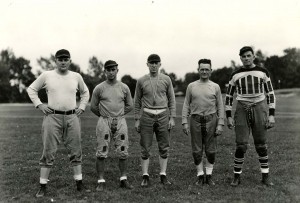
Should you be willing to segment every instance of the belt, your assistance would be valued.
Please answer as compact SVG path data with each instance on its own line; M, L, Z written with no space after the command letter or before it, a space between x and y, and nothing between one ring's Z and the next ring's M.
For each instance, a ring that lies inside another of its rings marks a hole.
M157 115L167 110L165 109L167 108L161 109L154 109L144 108L144 111L148 113L150 113L156 115Z
M216 113L212 113L212 114L205 115L193 114L190 116L192 117L197 121L201 123L205 123L211 121L213 117Z
M66 111L55 110L51 108L48 108L53 111L53 114L59 114L66 115L75 114L75 109Z

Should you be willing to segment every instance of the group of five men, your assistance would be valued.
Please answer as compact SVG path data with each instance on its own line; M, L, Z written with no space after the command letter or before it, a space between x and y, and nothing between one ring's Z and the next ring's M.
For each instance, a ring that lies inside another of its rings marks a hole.
M252 48L247 46L240 49L239 55L244 66L232 73L225 99L225 111L220 86L209 79L212 71L210 59L200 59L198 63L199 80L193 82L188 85L182 111L182 124L184 133L191 136L192 153L197 172L197 178L196 185L215 185L212 179L212 174L215 158L217 143L217 136L222 134L226 109L227 125L231 129L235 126L236 140L236 150L234 160L234 178L231 185L237 187L240 183L240 176L250 133L252 133L261 168L263 184L269 186L273 185L268 176L269 172L267 147L266 142L266 130L274 126L275 102L275 96L267 69L254 65L255 56ZM164 185L171 185L166 173L170 146L170 132L175 127L176 108L175 95L170 77L164 74L160 74L161 60L157 54L151 54L146 61L150 73L137 80L134 100L134 104L128 86L117 80L118 64L112 60L105 61L104 67L107 79L94 88L91 100L91 111L99 117L96 129L97 144L96 157L96 167L98 182L96 191L103 191L105 187L105 161L108 156L111 141L114 141L115 150L119 159L120 179L120 187L128 189L134 188L127 180L127 164L129 140L125 115L134 108L135 129L140 135L142 178L141 186L146 187L150 185L149 172L149 163L150 151L154 133L158 144L160 172L160 182ZM40 188L35 197L41 197L45 195L50 171L59 144L63 143L68 150L70 162L73 167L77 190L90 192L82 182L81 160L82 161L80 116L84 111L89 99L89 91L80 74L68 70L71 63L71 57L68 50L62 49L55 53L56 69L44 72L28 87L27 92L35 107L40 109L44 114L42 129L43 152L40 161ZM43 104L38 97L38 91L43 88L47 90L48 104ZM237 101L235 114L233 119L231 114L233 103L233 96L236 91ZM80 102L78 108L76 104L76 91L80 92ZM207 159L204 169L203 151ZM187 124L190 116L190 126Z

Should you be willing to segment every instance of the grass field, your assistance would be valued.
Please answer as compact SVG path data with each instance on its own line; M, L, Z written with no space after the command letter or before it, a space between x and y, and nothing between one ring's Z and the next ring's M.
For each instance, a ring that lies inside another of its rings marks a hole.
M177 97L177 111L176 126L172 134L171 149L167 174L173 185L163 188L159 183L159 170L156 141L153 143L150 170L151 186L147 188L140 188L141 174L139 159L139 136L134 130L134 121L132 115L128 116L127 120L129 128L130 142L129 174L128 178L135 188L130 191L120 189L118 183L119 173L117 165L117 159L113 152L107 161L108 165L106 173L107 190L101 193L96 192L95 150L96 146L95 129L97 119L88 109L82 117L82 140L84 158L83 163L83 172L85 185L92 189L92 193L86 194L77 194L75 190L75 184L73 180L72 168L68 165L68 158L63 145L59 150L56 157L55 166L50 173L47 197L37 200L34 196L39 186L39 168L38 161L41 154L42 146L40 133L42 120L42 114L31 105L5 104L0 104L0 202L51 202L51 198L55 202L113 202L300 202L300 139L299 135L300 129L300 97L299 90L295 93L288 91L277 91L276 127L269 132L268 137L270 165L270 173L275 186L271 188L263 187L260 183L261 178L258 159L251 139L251 144L247 153L240 187L234 188L229 186L233 173L233 153L235 148L233 132L226 128L222 136L218 138L218 152L213 176L216 186L212 187L198 187L194 186L196 172L194 166L191 153L190 139L182 133L180 116L183 99Z

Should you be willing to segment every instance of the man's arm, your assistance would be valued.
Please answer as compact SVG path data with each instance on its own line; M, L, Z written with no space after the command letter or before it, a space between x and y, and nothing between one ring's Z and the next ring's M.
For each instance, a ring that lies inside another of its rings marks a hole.
M267 73L264 82L264 88L266 93L267 103L269 107L269 113L268 122L266 123L266 127L267 129L272 128L275 126L275 117L274 119L275 113L276 99L274 91L271 80L269 76L268 71Z
M142 91L140 81L139 79L136 84L135 94L134 99L134 114L135 120L139 120L140 118L140 112L142 104Z
M142 93L140 81L139 79L136 84L135 94L134 99L134 112L135 124L135 128L138 133L140 133L140 112L142 104L141 100L142 98Z
M189 84L186 90L186 93L182 109L182 124L188 123L188 118L190 114L190 110L191 96L191 87Z
M170 116L168 125L168 129L170 130L174 128L175 124L174 118L176 117L176 104L175 95L173 87L172 82L169 76L167 76L168 86L167 94L168 100L168 107L170 112Z
M79 73L78 76L79 74L79 79L78 86L80 94L81 100L80 98L79 110L80 108L83 112L84 111L89 100L90 94L89 95L89 90L85 83L84 82L82 77Z
M187 119L190 114L190 108L191 98L190 100L191 96L191 89L189 84L186 91L186 93L183 106L182 109L182 122L183 132L187 135L189 134L188 119Z
M224 121L225 114L224 111L224 105L223 103L221 91L219 85L217 85L216 90L216 99L217 97L216 103L217 101L216 105L217 107L218 123L217 128L215 134L217 136L221 135L223 131Z
M124 100L125 104L124 115L128 113L133 110L133 101L132 99L130 90L128 86L127 85L123 86L125 87L125 102Z
M45 115L49 115L47 114L52 113L54 112L49 108L47 104L43 104L38 96L38 91L43 88L45 87L45 73L43 73L27 88L27 92L29 96L29 97L33 103L35 107L40 109Z
M175 118L176 116L176 104L175 95L173 87L172 82L169 76L167 76L168 84L167 96L168 98L168 107L170 111L170 118Z
M219 85L217 85L216 90L216 96L217 100L216 101L218 119L218 125L224 125L224 119L225 115L224 106L223 102L222 95Z
M27 92L29 97L33 103L36 108L38 108L38 106L42 104L42 103L39 97L38 96L38 91L45 87L45 73L43 73L27 88Z
M234 122L231 114L233 102L233 96L236 88L234 82L232 80L232 76L231 79L229 82L229 83L225 98L225 108L227 120L227 125L229 129L232 129L234 125Z
M90 106L91 104L90 108L93 113L99 117L100 117L99 107L100 97L99 90L98 86L96 86L93 91Z

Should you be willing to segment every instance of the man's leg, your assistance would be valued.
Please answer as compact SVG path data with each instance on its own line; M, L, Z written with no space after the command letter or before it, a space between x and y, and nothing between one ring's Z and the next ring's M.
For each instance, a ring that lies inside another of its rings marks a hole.
M82 169L82 159L81 138L81 130L80 121L78 116L74 114L70 114L72 115L64 115L63 132L64 144L67 149L68 149L68 153L71 165L73 166L73 171L74 177L73 175L76 184L76 188L79 192L83 191L87 192L91 192L91 190L87 189L85 185L83 185L82 178L83 180Z
M264 102L260 102L254 107L253 108L255 120L253 128L253 135L256 151L259 157L259 161L262 175L262 184L266 185L267 186L273 186L274 184L270 181L269 176L269 171L268 154L266 140L267 142L266 134L267 136L266 122L268 118L267 108L265 103Z
M73 166L74 177L76 184L77 191L82 192L80 191L91 192L90 188L89 190L84 184L83 186L82 177L82 166L80 165L75 165L77 166Z
M154 124L153 128L155 133L158 144L159 152L160 175L161 183L165 185L169 185L172 183L168 181L166 173L168 161L169 152L170 144L170 130L168 130L168 126L169 118L167 113L166 111L162 113L158 115L157 114L157 119Z
M50 168L42 167L41 166L40 173L40 188L38 192L36 193L36 197L41 197L45 196L46 190L46 185L48 182L48 180L50 172Z
M128 152L129 143L128 138L128 133L127 124L125 118L120 118L118 121L118 125L119 127L116 136L116 141L115 146L117 147L116 150L117 153L119 158L119 168L121 177L120 178L120 187L122 188L129 189L133 189L133 186L129 184L128 180L127 179L127 165L128 161L127 160L129 155Z
M239 185L241 181L240 182L240 178L245 157L244 154L246 153L247 149L248 141L250 133L250 127L248 124L247 116L249 116L240 102L237 102L236 110L234 120L235 118L235 128L236 144L236 148L234 158L234 178L232 182L231 181L231 186L235 187Z
M217 139L215 135L217 124L217 118L216 114L212 114L208 116L206 116L206 127L205 131L207 132L202 132L203 136L205 133L204 141L205 139L205 151L207 159L206 166L206 183L211 186L215 185L215 184L212 179L212 174L215 161L216 152L217 148Z
M97 183L98 183L96 190L97 191L103 191L104 189L105 181L104 177L105 165L106 160L105 158L97 157L96 162L96 170L98 179Z
M247 149L247 145L237 145L236 148L234 159L234 178L232 182L231 181L231 186L235 187L239 185L240 183L240 176L242 172L242 169L244 161L244 154L245 154Z
M109 127L109 119L107 118L99 117L96 128L97 145L96 154L96 165L97 179L98 177L96 191L102 192L105 188L105 181L104 176L106 165L106 160L109 150L109 146L111 139L111 135Z
M59 133L57 132L61 129L60 128L56 126L60 126L61 122L55 115L50 114L50 115L44 117L42 128L43 153L40 159L39 163L41 167L40 172L40 188L36 194L36 197L43 197L46 193L46 186L48 182L50 171L50 169L53 164L54 160L54 156L56 152L59 138Z
M122 188L129 189L133 189L133 186L129 184L129 183L127 179L127 159L119 159L119 167L121 175L120 180L120 187Z
M142 177L143 179L141 185L142 187L146 187L149 186L150 183L149 178L149 173L148 168L149 170L149 165L150 159L149 161L150 153L150 149L152 145L153 137L153 118L151 118L150 114L146 112L143 112L140 123L141 123L140 130L141 128L140 136L141 156Z
M196 185L203 185L205 181L204 180L203 159L202 161L203 151L203 142L202 138L201 127L198 116L193 116L193 114L190 120L191 140L192 152L194 163L196 167L197 173L197 178Z

